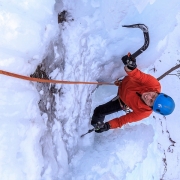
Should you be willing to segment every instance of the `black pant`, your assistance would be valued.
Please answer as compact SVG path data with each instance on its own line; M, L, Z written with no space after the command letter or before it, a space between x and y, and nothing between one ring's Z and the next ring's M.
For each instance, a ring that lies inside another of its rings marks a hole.
M94 124L96 124L98 122L103 122L105 118L105 116L119 111L123 109L120 106L119 100L117 99L114 101L112 101L112 100L106 103L95 108L94 113L92 117L91 125Z

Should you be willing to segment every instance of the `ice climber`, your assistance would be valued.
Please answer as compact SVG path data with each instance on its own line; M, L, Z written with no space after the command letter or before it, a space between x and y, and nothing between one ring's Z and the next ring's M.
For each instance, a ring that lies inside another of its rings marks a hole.
M161 114L165 116L171 114L175 107L175 103L171 97L161 92L161 86L158 80L152 76L144 73L140 71L137 67L136 63L136 59L129 54L121 58L125 66L124 68L127 74L122 81L115 81L115 85L119 86L118 89L118 93L117 97L106 103L95 108L92 118L91 125L94 126L95 132L100 133L112 129L120 127L128 123L139 121L149 116L153 111ZM113 119L108 122L104 123L104 119L106 115L122 110L126 110L128 106L132 111L118 118Z

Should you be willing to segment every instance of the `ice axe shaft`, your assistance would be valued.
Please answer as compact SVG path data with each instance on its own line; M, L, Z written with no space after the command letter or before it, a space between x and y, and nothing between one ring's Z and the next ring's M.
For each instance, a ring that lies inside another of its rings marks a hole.
M82 137L89 133L93 132L95 129L94 128L89 130L88 131L88 132L80 136Z

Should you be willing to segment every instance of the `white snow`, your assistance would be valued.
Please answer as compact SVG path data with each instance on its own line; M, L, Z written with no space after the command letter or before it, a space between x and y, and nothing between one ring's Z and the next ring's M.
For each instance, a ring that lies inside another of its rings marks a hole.
M117 94L117 87L104 85L100 86L90 85L44 85L2 75L0 77L0 179L5 180L128 180L156 180L160 179L169 180L180 180L180 138L179 134L180 126L180 112L178 108L180 104L180 80L177 75L180 70L176 70L161 80L162 92L169 94L175 100L176 108L172 115L166 117L153 113L150 117L136 123L128 124L119 129L112 130L99 134L92 133L81 138L80 136L92 128L90 120L95 107L112 99ZM126 75L120 58L129 52L133 53L144 44L142 30L121 27L122 25L140 23L145 23L149 27L150 44L147 50L136 59L139 69L158 78L165 72L179 63L180 48L180 4L179 0L168 1L152 0L124 0L58 0L54 1L46 0L8 0L0 2L0 70L16 73L27 76L32 75L41 62L51 79L71 81L113 82L117 79ZM58 16L63 10L67 11L67 21L62 23L58 24ZM108 121L125 113L119 112L107 116L105 120Z

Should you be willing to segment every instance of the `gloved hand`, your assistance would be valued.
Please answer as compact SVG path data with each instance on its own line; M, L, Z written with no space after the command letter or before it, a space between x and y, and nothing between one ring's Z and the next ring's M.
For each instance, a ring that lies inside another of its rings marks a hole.
M98 130L104 126L104 122L99 122L101 121L97 122L96 124L92 124L93 127L94 125L94 129L97 130Z
M126 65L128 69L133 70L137 67L136 63L136 59L131 56L131 54L127 54L129 55L126 55L122 57L122 62L123 60L124 65Z
M107 122L102 125L104 126L101 126L101 128L97 130L94 131L97 133L101 133L105 131L108 131L110 128L110 126L108 122Z

